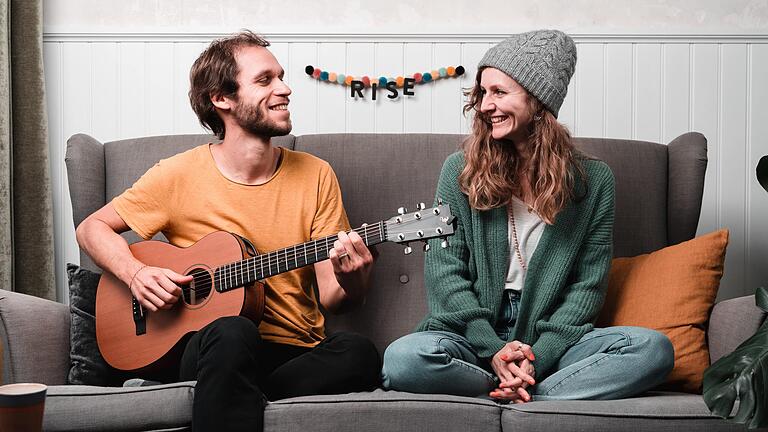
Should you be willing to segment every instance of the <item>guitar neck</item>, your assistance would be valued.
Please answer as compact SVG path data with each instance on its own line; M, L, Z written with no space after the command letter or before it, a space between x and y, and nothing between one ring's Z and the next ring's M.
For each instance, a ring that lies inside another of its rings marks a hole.
M214 284L217 291L222 292L247 285L276 275L325 260L329 258L329 252L333 247L334 243L338 238L338 234L326 237L263 254L247 259L224 265L216 269L214 275ZM362 238L367 247L387 241L386 223L382 221L372 225L364 225L353 230Z

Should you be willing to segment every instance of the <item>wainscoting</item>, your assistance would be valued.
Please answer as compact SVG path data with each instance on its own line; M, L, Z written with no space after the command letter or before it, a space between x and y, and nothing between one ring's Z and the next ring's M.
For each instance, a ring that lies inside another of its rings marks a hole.
M709 139L709 161L699 234L727 226L731 235L720 299L752 293L758 285L768 283L768 196L755 181L754 170L759 158L768 152L768 36L636 35L574 35L578 48L578 66L559 118L578 136L629 138L666 143L685 131L699 131ZM268 34L272 50L285 69L287 82L293 90L290 106L295 134L346 132L411 132L466 133L469 121L462 115L463 89L471 86L479 58L502 35L324 35ZM202 132L187 100L189 67L197 56L217 34L44 34L44 46L54 194L58 288L61 299L66 299L66 262L78 262L64 162L67 137L84 131L102 141L141 136ZM386 91L380 91L376 100L350 97L349 88L310 79L303 70L308 65L343 74L393 77L462 64L467 70L466 75L414 87L415 95L388 99Z

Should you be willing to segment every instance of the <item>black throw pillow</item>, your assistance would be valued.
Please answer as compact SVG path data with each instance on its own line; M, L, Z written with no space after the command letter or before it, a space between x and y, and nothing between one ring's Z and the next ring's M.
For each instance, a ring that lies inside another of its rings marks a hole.
M70 354L71 364L68 379L69 384L77 384L103 386L121 386L127 375L109 366L103 358L98 348L96 337L95 316L95 306L97 286L101 275L73 264L67 263L67 269L69 288L71 320L70 337Z

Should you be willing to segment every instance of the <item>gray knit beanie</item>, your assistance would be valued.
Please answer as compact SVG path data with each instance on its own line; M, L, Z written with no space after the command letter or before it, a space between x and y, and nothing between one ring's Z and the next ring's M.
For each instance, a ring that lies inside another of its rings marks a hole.
M485 67L493 67L507 74L534 96L556 117L566 95L569 82L574 72L577 58L576 48L572 39L561 31L553 30L540 30L514 35L504 40L487 51L478 65L478 69Z

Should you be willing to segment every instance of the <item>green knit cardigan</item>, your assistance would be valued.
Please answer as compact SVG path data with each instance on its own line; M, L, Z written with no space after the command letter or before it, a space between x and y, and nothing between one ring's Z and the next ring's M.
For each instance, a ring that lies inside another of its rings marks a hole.
M584 335L590 331L603 303L612 256L612 238L614 214L614 176L604 161L580 159L586 175L586 182L577 182L576 194L584 199L572 202L558 214L554 225L546 225L534 254L530 260L512 338L531 345L536 358L534 364L539 381L550 374L562 355ZM510 257L507 210L504 206L486 211L472 209L465 194L460 191L458 177L465 164L462 151L447 157L441 172L436 197L449 204L457 220L457 228L448 248L444 249L433 243L425 261L425 279L429 312L416 331L435 330L450 331L466 337L482 358L490 358L508 342L500 339L493 329L499 314Z

